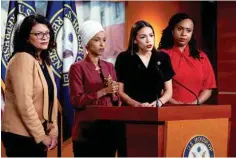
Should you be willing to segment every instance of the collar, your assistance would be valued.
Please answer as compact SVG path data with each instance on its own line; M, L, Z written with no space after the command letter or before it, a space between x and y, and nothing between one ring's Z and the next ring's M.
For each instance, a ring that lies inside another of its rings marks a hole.
M179 55L184 56L189 56L190 52L189 45L187 45L183 51L182 53L179 48L180 47L174 46L172 48L173 51L178 53Z
M85 59L86 63L89 69L90 68L91 70L95 70L96 67L95 66L91 60L88 55L87 55Z
M109 76L107 74L108 70L107 66L105 62L106 61L104 61L100 59L98 61L98 65L100 66L101 70L104 75L105 76ZM88 54L85 59L87 66L91 71L95 71L96 67L92 61L89 57Z
M95 69L96 68L94 64L90 58L88 57L90 56L86 56L85 60L89 66L90 68ZM105 64L105 62L103 60L99 59L98 62L99 66L101 66L103 68Z

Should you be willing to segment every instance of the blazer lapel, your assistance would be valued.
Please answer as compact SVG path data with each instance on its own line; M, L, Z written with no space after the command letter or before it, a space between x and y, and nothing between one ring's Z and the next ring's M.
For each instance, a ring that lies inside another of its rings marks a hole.
M53 73L51 66L49 66L46 64L49 74L53 84L54 90L53 106L53 108L56 108L57 104L57 88ZM54 113L51 114L54 115ZM54 118L54 116L51 117Z
M48 96L48 88L47 83L45 79L44 75L38 62L36 62L36 64L40 78L42 83L44 94L44 99L43 97L44 103L43 112L43 116L45 120L48 120L48 107L49 109L48 105L49 101L47 100L49 99Z
M109 76L109 72L108 68L105 63L101 60L99 59L100 64L102 73L105 79L106 78ZM110 75L111 75L111 74L110 73Z

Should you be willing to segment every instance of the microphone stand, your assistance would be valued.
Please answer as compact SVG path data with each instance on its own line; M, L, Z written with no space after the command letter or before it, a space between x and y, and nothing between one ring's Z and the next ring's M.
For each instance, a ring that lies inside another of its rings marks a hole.
M159 61L157 61L156 68L159 73L161 78L161 83L162 81L164 85L164 76L162 72L159 67L159 65L162 63ZM156 102L156 107L159 107L159 101L158 103L159 99L158 95L157 93Z
M178 81L173 78L172 77L173 81L174 81L178 84L183 87L187 90L194 95L197 101L197 105L200 105L200 103L197 95L191 90L182 84Z

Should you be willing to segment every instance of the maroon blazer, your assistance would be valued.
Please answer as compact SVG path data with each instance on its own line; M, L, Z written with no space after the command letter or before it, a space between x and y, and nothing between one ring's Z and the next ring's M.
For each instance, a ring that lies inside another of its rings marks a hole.
M102 78L99 73L95 70L95 66L92 62L88 56L85 59L75 63L71 66L69 73L69 79L70 99L72 104L75 109L74 121L73 125L72 134L72 138L73 140L84 139L83 132L82 132L84 127L80 125L79 124L79 114L83 107L91 105L108 106L113 106L113 104L112 99L113 101L117 101L119 100L118 96L114 95L112 97L108 95L104 96L100 98L97 98L97 92L103 88L105 87ZM109 73L111 75L113 80L117 81L115 69L112 64L102 60L98 60L101 68L102 75L103 73L104 78L108 77ZM86 125L86 129L90 127Z

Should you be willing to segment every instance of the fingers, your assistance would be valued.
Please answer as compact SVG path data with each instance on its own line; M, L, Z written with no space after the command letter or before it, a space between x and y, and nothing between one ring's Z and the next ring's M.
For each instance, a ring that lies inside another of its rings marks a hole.
M155 101L151 103L145 102L147 103L142 103L142 105L141 103L142 107L155 107L156 105L156 101Z
M112 76L111 77L110 73L107 79L109 81L113 81Z
M142 106L145 107L152 107L150 105L152 104L150 104L146 102L147 103L142 103Z
M47 149L50 150L51 150L55 148L57 144L57 142L56 141L52 141L52 142L49 148Z
M108 86L112 84L113 80L111 78L110 80L106 80L105 85Z
M107 78L108 79L112 79L112 76L109 74Z
M113 94L117 92L119 88L119 84L115 81L113 81L112 84L112 92Z
M43 144L46 146L45 151L47 151L50 147L52 143L52 139L48 136L43 140Z
M113 93L114 94L115 92L116 94L119 88L119 83L115 81L112 81L108 86L107 88L108 90L107 94L108 93Z
M112 84L113 80L110 74L109 74L107 78L105 78L105 85L107 86L111 84Z
M107 93L113 93L113 94L117 93L118 89L119 89L119 85L118 82L114 81L113 80L111 75L109 74L107 78L105 78L105 85L108 86L109 92Z
M51 150L55 148L57 144L57 142L53 142L49 148L47 149L50 150Z
M155 107L156 105L156 100L154 103L153 101L150 105L150 107Z
M50 147L49 146L48 150L51 150L55 148L58 142L57 139L57 137L52 137L52 141Z

